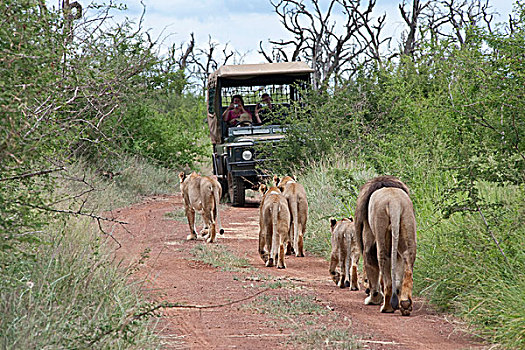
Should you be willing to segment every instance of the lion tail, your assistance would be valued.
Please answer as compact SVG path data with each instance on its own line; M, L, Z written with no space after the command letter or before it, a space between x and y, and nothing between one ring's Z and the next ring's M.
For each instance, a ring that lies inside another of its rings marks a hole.
M271 254L271 258L274 259L276 258L279 245L278 220L278 217L280 208L279 203L278 201L275 201L272 206L271 213L272 211L272 233Z
M217 227L220 234L222 235L224 234L224 230L221 225L220 221L219 208L219 204L222 192L220 185L218 186L213 186L214 197L214 201L213 218L216 223L216 227Z
M292 216L293 224L293 247L295 251L296 254L298 254L298 238L299 240L298 233L298 204L297 197L293 196L289 204L290 210Z
M400 229L401 207L399 202L394 201L389 204L390 217L392 232L391 266L392 293L391 302L390 300L391 305L395 310L399 309L399 300L397 290L397 283L396 278L398 250L399 239Z

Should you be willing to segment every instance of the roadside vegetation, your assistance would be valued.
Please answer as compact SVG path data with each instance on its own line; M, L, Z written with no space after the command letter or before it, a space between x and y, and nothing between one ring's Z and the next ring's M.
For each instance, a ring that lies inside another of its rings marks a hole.
M134 317L151 308L139 287L128 279L138 265L120 266L111 253L116 243L107 227L120 224L106 212L140 200L141 196L175 192L178 188L177 171L194 169L208 161L211 147L204 122L206 111L201 85L196 87L188 77L191 70L199 72L196 78L204 82L209 70L199 70L203 62L210 62L206 69L215 69L219 62L210 52L201 62L195 54L193 37L187 48L172 46L167 56L159 56L157 42L135 22L110 23L110 11L125 11L125 6L92 4L83 9L84 18L76 8L54 9L37 0L4 0L0 6L0 225L0 348L57 348L156 349L153 317ZM443 311L453 312L469 323L473 333L505 349L525 348L525 244L525 97L525 3L518 0L509 25L482 26L474 20L460 23L458 38L437 33L431 23L422 21L417 27L419 38L382 61L365 50L365 59L341 62L352 66L352 74L345 76L343 67L318 71L325 62L316 59L315 91L304 92L307 107L290 114L289 136L276 151L282 174L294 173L305 186L310 199L310 216L305 243L308 251L327 257L330 249L329 217L352 216L359 187L373 175L394 174L411 188L418 226L418 256L415 268L415 291ZM216 266L243 270L247 263L225 251L213 251L197 246L193 253L200 259L224 257ZM344 332L319 329L321 336L303 335L306 342L325 338L338 345ZM282 300L262 300L260 306L274 302L287 303Z
M209 145L202 119L202 97L182 93L186 81L176 65L166 70L169 61L157 56L151 41L130 22L110 23L106 12L120 10L116 5L101 6L93 4L82 10L91 17L77 18L78 9L66 9L66 16L58 9L46 8L43 2L7 0L0 5L0 310L0 348L5 349L33 349L56 348L79 349L155 349L158 343L154 334L155 318L138 316L150 307L140 288L129 279L141 260L130 266L121 266L112 253L119 243L111 237L112 227L119 224L109 211L137 201L144 195L175 192L178 188L177 169L192 169L201 160Z
M305 186L311 202L306 244L308 250L327 256L330 248L328 218L353 215L357 194L361 185L372 176L388 174L401 178L410 187L418 225L418 254L415 267L415 291L442 310L456 313L470 324L472 332L505 348L525 348L525 313L518 303L525 298L525 248L524 202L525 158L524 52L525 45L524 4L517 6L516 26L511 33L500 28L491 32L475 27L469 28L470 43L459 46L449 40L422 41L420 50L411 57L402 57L399 61L363 71L354 79L341 83L333 91L317 92L308 96L308 106L314 106L290 121L298 127L290 129L290 136L282 146L282 174L294 173ZM286 164L302 164L290 169Z

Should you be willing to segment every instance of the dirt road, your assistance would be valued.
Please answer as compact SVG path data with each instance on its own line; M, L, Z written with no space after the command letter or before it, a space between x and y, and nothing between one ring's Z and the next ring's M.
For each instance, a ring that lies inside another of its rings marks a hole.
M201 307L164 309L157 325L164 349L268 349L317 348L336 349L350 348L419 350L482 349L484 348L459 330L460 326L449 317L434 312L420 299L415 300L414 311L410 317L403 317L399 314L381 314L378 306L364 306L364 291L351 292L347 289L338 289L330 279L327 261L308 254L303 258L287 256L285 270L265 267L257 253L258 221L258 198L248 199L248 208L221 207L221 219L226 233L210 246L202 241L185 241L189 230L183 211L181 195L151 197L138 204L112 212L118 219L128 222L127 230L116 228L115 237L122 245L116 254L127 263L138 262L144 254L148 256L134 277L153 300L175 302ZM227 262L216 268L196 258L197 253L208 251L214 255L223 254L245 258L245 267L231 267Z

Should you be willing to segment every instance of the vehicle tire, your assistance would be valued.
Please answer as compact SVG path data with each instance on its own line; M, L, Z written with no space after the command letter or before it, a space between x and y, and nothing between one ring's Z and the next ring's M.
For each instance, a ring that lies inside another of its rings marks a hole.
M228 191L231 202L233 206L237 206L241 207L245 205L245 193L244 182L241 177L235 177L228 173Z

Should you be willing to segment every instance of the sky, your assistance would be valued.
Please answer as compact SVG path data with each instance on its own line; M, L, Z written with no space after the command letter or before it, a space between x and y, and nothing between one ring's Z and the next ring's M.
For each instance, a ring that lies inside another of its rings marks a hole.
M273 10L270 0L141 0L146 8L142 27L149 31L153 38L162 38L160 52L164 54L172 43L179 45L190 40L190 33L194 33L197 47L207 47L210 34L213 41L219 43L221 49L227 43L229 48L245 54L244 63L260 63L265 62L264 57L258 53L259 43L263 41L263 47L269 48L268 39L278 40L291 38L290 34L286 31ZM377 16L387 13L387 24L383 32L398 39L400 34L406 27L399 13L398 4L403 0L377 0L374 12ZM126 4L128 10L114 14L114 21L120 21L125 16L138 22L143 10L140 0L120 0L120 3ZM512 9L513 0L490 0L490 4L501 15L497 22L505 21ZM56 6L61 0L47 0L48 4ZM77 0L85 7L91 2L86 0ZM321 6L327 4L329 0L321 0Z

